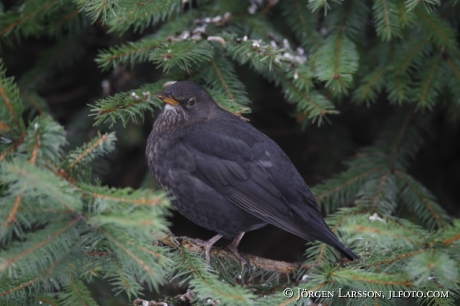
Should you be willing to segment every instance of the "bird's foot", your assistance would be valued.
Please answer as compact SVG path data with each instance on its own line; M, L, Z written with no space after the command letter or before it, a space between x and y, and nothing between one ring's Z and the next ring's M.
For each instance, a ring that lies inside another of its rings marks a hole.
M209 266L211 266L210 261L210 251L213 245L214 244L222 237L221 235L217 235L206 241L199 239L194 239L194 240L196 244L205 248L206 264Z
M232 243L227 246L228 249L234 253L234 255L240 260L243 270L245 265L248 267L249 273L251 270L250 262L244 257L244 256L239 253L238 248L237 248L242 238L245 233L243 232L239 234L238 234L232 242Z

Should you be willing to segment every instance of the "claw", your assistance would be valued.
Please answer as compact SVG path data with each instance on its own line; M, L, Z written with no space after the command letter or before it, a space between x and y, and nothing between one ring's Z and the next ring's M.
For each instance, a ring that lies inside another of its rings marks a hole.
M209 266L211 266L210 261L210 251L213 245L214 244L222 237L221 235L217 235L206 241L199 239L195 239L195 243L205 248L206 264Z
M245 257L240 254L237 248L241 240L245 233L246 232L242 232L238 234L232 242L232 243L227 246L227 248L235 254L235 255L240 261L242 265L242 266L244 270L244 265L246 265L250 273L251 269L250 263Z

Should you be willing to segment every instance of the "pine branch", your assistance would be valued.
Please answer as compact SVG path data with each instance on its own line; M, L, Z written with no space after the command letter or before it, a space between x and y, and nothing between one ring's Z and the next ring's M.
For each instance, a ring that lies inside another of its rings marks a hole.
M177 30L178 29L182 29L188 27L196 17L193 13L189 13L175 19L162 26L162 28L152 36L147 36L135 42L129 42L123 45L119 45L100 52L96 60L102 70L106 70L110 68L116 69L120 65L126 66L130 65L132 67L136 64L146 62L153 49L160 47L159 46L163 43L168 40L168 37L173 37Z
M435 5L441 6L441 1L439 0L420 0L422 1L416 0L406 0L405 3L405 4L407 11L411 11L415 8L421 3L423 3L424 7L426 8L427 12L433 11L435 9Z
M436 14L430 14L426 11L418 7L414 10L418 18L419 17L421 27L428 33L433 41L438 47L447 49L456 50L458 49L458 47L455 36L455 32L451 25L446 21L442 19ZM439 3L439 0L433 0Z
M418 39L414 40L408 44L406 44L406 49L402 52L398 52L395 59L395 66L397 74L402 74L412 67L417 69L421 66L432 51L432 45L428 43L430 39L426 38L422 40ZM416 33L413 34L416 35Z
M232 15L228 27L231 33L239 37L246 36L252 38L250 39L266 41L270 40L278 41L281 36L278 31L269 20L261 15L245 15L235 14L237 15Z
M59 304L65 306L80 305L97 306L98 304L91 297L91 293L82 281L77 278L73 277L69 275L70 281L71 279L71 283L63 289L66 290L59 295Z
M400 16L401 25L403 26L407 25L412 22L414 22L415 14L413 10L407 10L404 2L402 1L397 1L397 4L398 12Z
M153 246L149 246L148 242L150 238L146 232L139 235L139 232L133 231L127 232L126 228L118 227L116 224L112 225L106 224L99 226L96 219L90 221L97 230L106 240L106 242L110 249L117 250L116 257L124 265L120 273L126 273L125 279L131 277L130 275L136 276L140 282L145 282L149 287L158 289L158 285L163 281L165 272L164 267L170 264L170 259L164 255L160 248Z
M324 14L327 15L328 10L332 9L331 8L328 0L309 0L308 3L308 7L313 13L317 13L318 12L322 9L324 10ZM340 3L344 0L331 0L331 2Z
M87 51L93 52L93 40L108 47L115 41L119 44L100 52L97 61L102 69L131 66L134 83L156 76L161 70L147 75L141 65L148 61L170 73L160 75L161 81L99 100L91 108L96 124L135 121L163 105L154 95L166 81L189 79L202 83L220 105L237 114L249 112L249 93L244 86L260 75L281 88L287 102L295 104L298 118L320 123L340 108L349 111L350 91L357 102L369 104L412 104L429 113L434 106L454 120L460 116L460 59L457 40L458 2L441 4L439 0L376 0L372 2L357 0L298 0L264 4L250 3L249 14L241 1L198 1L163 0L143 2L138 0L77 0L73 3L50 0L34 0L0 13L0 34L2 42L20 50L26 37L51 38L56 46L44 51L37 50L25 63L32 63L31 69L19 68L21 52L8 51L8 64L15 68L8 73L21 72L20 87L16 86L0 62L0 179L1 183L0 236L2 251L0 266L0 295L2 302L13 305L45 303L52 304L96 304L86 286L98 277L107 279L115 294L125 293L133 300L147 288L156 289L167 281L193 290L193 304L252 305L303 303L280 295L287 285L295 290L354 291L395 290L449 290L450 299L418 298L416 304L453 305L459 298L458 265L460 240L458 219L452 221L433 194L406 171L430 128L431 117L414 111L414 107L390 107L393 113L377 139L346 163L346 170L313 188L328 215L326 221L338 238L364 259L356 261L337 261L341 256L337 250L321 242L310 243L305 263L288 263L247 255L253 268L249 275L244 275L239 260L231 252L218 248L212 248L212 268L203 261L203 249L191 240L157 232L167 231L170 203L165 192L103 186L92 178L96 159L116 149L114 133L99 135L82 146L83 137L75 144L72 124L68 133L46 114L56 108L44 98L60 84L47 85L57 72ZM319 298L315 302L329 304L362 304L364 299ZM240 76L235 64L246 65L258 74L249 78ZM398 301L375 298L368 302L393 305ZM67 153L66 141L78 148ZM108 32L125 34L117 38L106 36ZM152 245L152 230L158 237L158 244ZM79 114L80 127L88 122ZM165 303L180 301L166 297ZM92 26L87 16L95 18ZM279 22L280 12L285 22Z
M20 284L3 292L0 292L0 297L4 297L13 295L16 292L20 290L23 290L39 281L39 277L37 277L33 279L25 282L21 282Z
M20 12L11 12L7 14L0 24L0 36L6 36L13 32L17 33L18 31L22 31L21 34L26 36L32 34L37 34L39 27L34 27L33 25L37 24L39 20L43 17L46 12L50 10L61 1L57 0L47 0L43 1L41 0L39 1L32 1L27 3L22 9L18 10Z
M35 258L35 260L31 262L31 252L36 256L39 252L43 256L47 256L47 260L50 260L58 254L53 256L53 247L49 245L54 245L54 249L55 251L58 244L55 240L59 238L62 240L62 236L70 229L76 225L80 220L79 218L75 218L65 223L56 223L52 226L44 230L37 233L27 234L28 242L21 244L19 248L14 248L12 252L10 244L10 251L5 254L5 258L0 266L0 272L4 272L8 270L13 273L13 267L19 263L24 265L20 270L37 269L40 262L40 258ZM26 264L25 257L30 259Z
M233 64L228 60L224 58L212 58L210 61L210 65L206 65L202 70L199 76L204 82L215 100L225 109L234 113L239 114L246 112L249 110L247 106L250 102L247 96L247 93L244 86L238 78L235 72Z
M259 40L250 40L240 39L229 36L224 36L227 42L226 49L232 58L242 64L249 62L256 71L267 76L267 78L274 81L282 85L284 95L289 102L297 104L298 111L304 114L308 118L321 124L325 116L329 114L338 114L332 103L322 95L316 92L309 93L309 88L312 84L311 79L313 75L308 67L307 68L301 55L294 55L286 50L270 45L265 45ZM293 69L286 74L286 70L289 70L288 65L293 66Z
M342 34L338 33L333 33L326 41L322 47L320 47L316 53L315 60L315 69L314 67L315 76L321 81L326 81L326 87L331 89L334 94L338 94L340 93L347 94L348 90L347 88L352 85L353 75L357 70L358 66L359 55L357 51L354 43Z
M80 167L87 164L96 158L100 156L109 152L113 151L116 139L115 133L109 133L111 134L98 135L98 137L87 143L82 147L72 151L68 153L67 157L63 164L67 171L71 171L77 164L79 168Z
M75 196L76 190L65 181L55 176L47 171L42 170L25 162L18 162L5 165L5 168L8 172L3 175L3 181L6 183L11 183L10 187L11 195L13 196L20 195L23 191L25 195L42 196L47 196L56 204L58 204L74 212L78 211L82 204L79 198Z
M409 158L414 158L415 154L418 150L422 142L422 134L428 130L428 126L427 117L421 116L415 117L412 108L407 108L402 110L397 114L388 120L383 131L382 131L379 139L376 144L383 151L387 153L387 164L391 171L396 168L401 169L405 169L407 166Z
M109 0L96 0L86 1L78 0L77 2L82 10L87 12L95 20L99 19L103 23L108 25L110 29L109 31L123 33L127 31L131 28L135 31L141 31L146 28L177 14L182 10L182 2L178 0L152 1L147 2L134 0L123 1Z
M280 3L283 14L287 22L295 34L300 43L302 47L308 50L315 50L319 48L322 44L322 39L320 35L316 30L317 24L317 16L313 15L307 8L306 1L298 0L292 1L284 1Z
M363 77L360 81L361 85L355 90L353 95L355 100L361 103L365 102L368 106L371 103L375 103L379 93L381 92L383 88L386 83L386 74L388 70L387 66L379 67L373 71L369 74Z
M401 75L397 75L389 79L386 85L386 90L388 93L387 98L391 103L396 104L400 106L406 103L411 102L413 95L413 88L414 86L408 74L406 73Z
M191 67L195 65L199 65L210 60L213 55L213 51L209 44L205 41L197 42L190 40L183 40L169 43L165 43L159 46L150 54L149 59L159 67L163 67L163 71L167 72L172 68L176 66L183 70L188 72Z
M400 37L401 33L399 25L399 16L394 12L397 12L397 4L392 0L379 0L374 2L372 9L373 11L373 17L376 21L376 28L378 36L383 40L390 41L394 37Z
M13 125L20 129L24 127L20 117L23 111L23 106L22 102L19 97L19 89L15 83L14 85L14 80L12 77L6 78L6 70L4 67L3 60L0 59L0 118L2 118L2 123L3 129L12 129Z
M445 210L436 203L433 195L428 191L418 182L409 175L399 171L395 171L395 174L398 179L398 183L402 186L399 187L401 191L400 194L404 204L406 204L416 217L417 217L430 229L434 229L435 227L444 228L449 222L450 217L446 214Z
M350 203L357 192L364 182L382 172L386 168L378 166L367 167L366 163L363 166L363 158L358 161L350 163L349 164L350 169L338 175L336 178L329 180L324 184L315 186L312 190L315 195L316 200L325 208L326 213L328 213L336 208L341 203ZM373 165L372 160L367 165Z
M442 57L439 55L433 57L423 70L421 73L421 80L414 92L419 107L432 109L435 105L437 96L441 89L442 85L441 78L443 71L440 66Z
M301 267L299 264L276 261L248 254L241 254L246 258L247 258L252 268L289 274L295 271ZM204 254L204 248L193 242L193 239L185 237L176 237L167 233L156 233L155 235L160 243L175 249L179 249L183 248L190 252ZM223 259L227 258L235 262L240 262L240 260L235 256L233 252L222 249L223 248L213 247L211 251L211 256ZM312 268L309 266L305 266L302 268L307 269Z
M147 190L134 190L130 188L113 188L94 186L86 184L79 184L78 186L82 191L96 199L100 199L104 201L104 206L111 202L120 203L137 206L167 206L169 202L166 199L166 194L162 192L153 193ZM129 207L121 208L123 212ZM108 210L108 207L104 208Z
M356 206L354 207L348 207L342 208L336 213L327 217L326 222L330 227L332 231L342 239L347 239L342 234L339 229L341 225L345 222L351 217L370 212L366 206ZM331 259L336 260L340 256L336 250L332 247L325 243L324 243L318 241L313 243L309 243L310 247L308 250L308 260L305 262L308 264L314 264L312 263L322 264L325 262L332 262Z
M17 154L24 157L30 156L29 161L35 161L30 163L34 165L36 161L39 166L45 166L48 162L57 163L62 154L62 148L66 143L64 128L49 117L38 117L32 121L24 132L25 134L23 141L17 150Z
M165 81L160 81L156 83L144 85L138 89L130 92L120 93L110 97L96 101L95 105L91 105L91 116L97 119L94 124L98 125L102 123L109 123L111 127L120 118L124 127L129 119L136 122L138 115L143 120L146 111L152 112L153 110L152 106L160 107L163 103L157 99L153 98L154 94L162 90Z

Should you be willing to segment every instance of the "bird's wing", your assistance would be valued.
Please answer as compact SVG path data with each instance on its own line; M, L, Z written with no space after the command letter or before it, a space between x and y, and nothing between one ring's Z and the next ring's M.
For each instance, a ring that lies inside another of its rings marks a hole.
M285 188L273 178L267 168L271 168L280 162L276 155L270 161L260 153L266 150L260 145L265 145L272 154L284 154L280 148L265 136L248 124L244 130L234 126L231 130L223 130L221 125L199 125L192 128L186 137L182 138L181 142L194 157L196 170L191 173L222 194L236 205L263 220L274 225L308 240L315 240L315 235L311 236L304 230L302 225L311 220L311 213L317 214L319 211L313 198L314 205L299 203L292 203L287 200L298 196L290 194L292 190ZM281 165L290 169L278 169L289 172L293 170L298 175L292 163L288 159L286 166L281 160ZM241 122L238 118L237 124Z

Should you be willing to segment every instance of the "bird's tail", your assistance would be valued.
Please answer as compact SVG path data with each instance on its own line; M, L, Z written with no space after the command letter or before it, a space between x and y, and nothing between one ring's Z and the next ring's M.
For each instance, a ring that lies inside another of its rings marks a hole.
M360 259L360 257L350 249L346 246L343 244L339 245L341 246L334 245L334 247L340 251L343 254L350 260Z
M360 257L350 249L335 236L335 234L331 231L329 227L327 227L327 229L323 235L324 236L317 238L320 240L334 247L343 254L350 260L360 259ZM325 222L324 224L326 226L327 226Z

